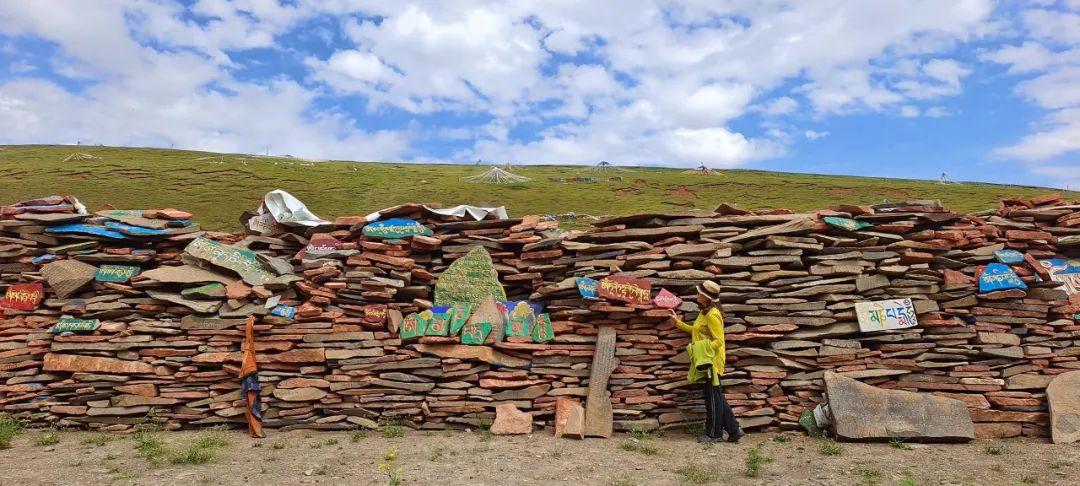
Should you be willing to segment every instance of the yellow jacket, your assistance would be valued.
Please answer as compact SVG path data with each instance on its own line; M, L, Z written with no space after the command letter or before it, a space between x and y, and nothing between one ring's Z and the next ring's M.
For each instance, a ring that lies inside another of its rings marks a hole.
M714 376L718 378L724 371L726 358L725 353L724 330L724 324L722 312L713 306L705 315L699 314L692 325L686 323L676 318L676 326L691 335L691 341L710 340L715 354L713 364Z

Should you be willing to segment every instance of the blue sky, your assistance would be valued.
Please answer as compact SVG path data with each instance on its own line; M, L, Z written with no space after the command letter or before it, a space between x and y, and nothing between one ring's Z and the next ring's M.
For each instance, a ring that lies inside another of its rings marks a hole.
M1080 0L1051 0L997 3L990 0L802 1L703 0L599 2L561 0L428 2L224 0L95 2L92 9L79 1L45 1L0 3L0 143L76 143L171 147L234 152L287 154L317 159L593 164L602 159L625 165L699 166L936 179L943 172L955 179L1080 188Z

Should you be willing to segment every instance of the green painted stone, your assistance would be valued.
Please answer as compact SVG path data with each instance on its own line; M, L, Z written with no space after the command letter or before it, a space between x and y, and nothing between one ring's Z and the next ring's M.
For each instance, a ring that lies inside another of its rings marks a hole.
M483 247L477 246L464 256L453 262L439 277L435 287L435 305L448 306L459 303L479 304L485 297L492 296L499 300L505 300L506 294L498 279L498 274L490 256Z
M211 283L205 285L184 289L180 292L183 297L194 299L219 299L226 298L226 290L224 285L220 283Z
M403 318L399 331L399 335L401 339L411 339L423 336L426 328L426 322L416 313L411 313Z
M466 303L455 303L451 308L452 310L450 332L451 336L457 335L468 320L471 314L472 304Z
M184 252L196 258L207 261L212 264L234 271L247 283L251 285L262 285L274 280L276 276L264 262L251 250L224 244L204 237L198 237L186 246Z
M552 325L549 314L545 313L538 317L534 326L533 327L531 335L534 342L539 343L546 343L554 338L553 326Z
M826 223L835 227L849 231L856 231L874 226L871 223L863 221L847 218L831 216L827 216L823 218Z
M141 271L140 267L123 265L103 264L98 269L95 275L95 280L101 282L110 282L123 283L128 281Z
M462 344L471 345L483 345L488 336L491 332L492 328L492 324L488 322L482 322L478 323L467 323L462 327L461 342Z
M92 332L100 327L100 321L97 319L79 319L68 316L62 316L59 320L49 331L54 334L60 334L66 332Z
M507 308L507 319L505 335L511 337L529 337L536 321L535 313L532 307L525 301L513 302L513 308Z
M452 309L446 307L444 311L439 312L427 311L424 312L431 312L431 317L427 325L424 335L431 336L446 336L449 334L452 314Z

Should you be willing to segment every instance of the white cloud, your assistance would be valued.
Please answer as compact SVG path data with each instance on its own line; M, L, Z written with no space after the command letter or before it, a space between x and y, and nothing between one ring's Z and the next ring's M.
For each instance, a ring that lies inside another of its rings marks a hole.
M1067 153L1070 122L1064 112L1076 106L1076 23L1055 4L1025 12L1019 19L1002 18L991 0L930 0L731 2L626 0L613 7L609 2L562 0L540 2L328 0L324 1L200 0L187 7L175 3L102 0L91 9L45 0L0 5L0 34L38 36L58 45L60 53L48 61L60 75L87 81L81 90L66 91L61 83L18 77L0 85L0 120L7 126L0 139L14 142L87 140L255 151L270 143L278 151L316 157L440 159L415 147L425 138L468 142L448 158L583 163L604 159L624 163L735 166L782 155L804 142L828 136L828 131L800 130L784 117L824 117L871 112L930 117L949 116L946 99L961 94L977 66L955 51L990 37L1016 34L1007 48L982 51L980 61L1009 65L1010 73L1030 76L1018 81L1017 94L1050 111L1063 111L1034 128L1040 131L1002 154ZM363 98L370 117L391 109L419 116L448 114L463 125L430 127L414 120L393 131L361 130L348 102ZM304 71L240 78L241 52L255 48L270 49L303 63ZM328 44L316 46L282 45L283 36L314 17L325 17L333 27L317 26L307 36Z

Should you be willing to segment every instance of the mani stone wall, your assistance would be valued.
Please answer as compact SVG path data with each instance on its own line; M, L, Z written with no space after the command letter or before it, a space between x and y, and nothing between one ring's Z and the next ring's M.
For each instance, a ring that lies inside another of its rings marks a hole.
M978 435L986 437L1048 436L1045 388L1052 376L1080 368L1080 302L1073 279L1039 262L1080 257L1080 206L1051 196L1030 201L1005 199L996 210L965 216L929 202L872 206L841 206L811 214L743 212L725 205L712 213L650 214L608 218L588 232L558 233L554 223L532 216L505 220L442 216L412 204L385 211L381 218L412 218L433 231L398 243L364 235L364 217L340 217L331 224L308 229L269 222L260 234L233 235L204 232L182 214L147 211L125 221L119 236L57 230L67 224L108 227L109 218L84 218L65 210L37 210L71 203L50 201L4 207L0 221L0 282L6 286L43 282L44 301L34 310L6 310L0 325L0 411L38 424L122 430L153 418L175 428L242 422L243 410L236 377L244 316L260 315L256 339L267 427L345 429L393 418L418 428L464 427L490 421L498 404L510 402L533 416L534 423L551 427L558 397L587 398L599 328L616 330L615 365L607 386L616 429L680 427L703 418L700 392L685 382L687 336L666 320L666 311L580 296L574 278L624 276L649 279L654 294L663 288L685 299L679 309L687 320L695 315L694 287L707 279L721 285L728 353L724 392L745 428L795 428L799 415L821 401L826 369L881 387L932 393L962 400L970 410ZM435 282L448 265L479 245L490 254L509 299L541 303L553 321L554 340L541 344L517 338L482 346L462 346L456 337L425 337L404 342L382 322L364 318L376 304L406 314L431 307ZM854 304L894 298L911 298L919 323L915 328L860 333ZM978 279L1000 250L1015 250L1025 257L1009 266L1027 288L980 292ZM49 331L62 315L100 322L93 332L55 334ZM93 281L104 265L136 266L139 274L128 282ZM198 238L251 252L216 256L189 246ZM268 303L296 309L292 318L268 314ZM137 229L157 225L157 234Z

